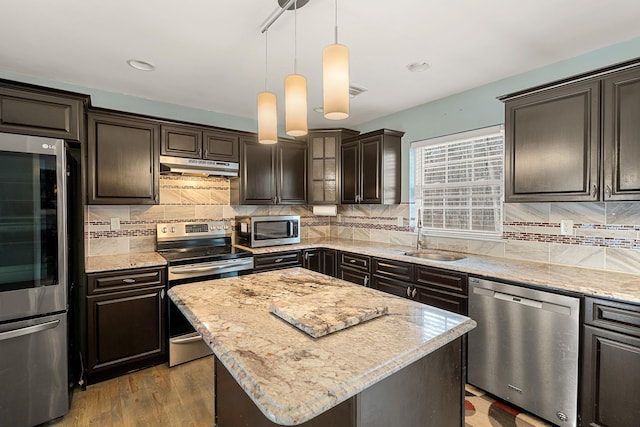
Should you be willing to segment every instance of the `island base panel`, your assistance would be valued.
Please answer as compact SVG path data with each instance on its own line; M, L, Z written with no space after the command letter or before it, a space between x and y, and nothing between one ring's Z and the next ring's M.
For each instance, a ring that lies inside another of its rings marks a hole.
M417 427L461 427L463 418L463 395L461 337L450 343L329 410L300 425L302 427ZM215 387L216 391L216 427L269 427L281 425L267 419L216 357Z

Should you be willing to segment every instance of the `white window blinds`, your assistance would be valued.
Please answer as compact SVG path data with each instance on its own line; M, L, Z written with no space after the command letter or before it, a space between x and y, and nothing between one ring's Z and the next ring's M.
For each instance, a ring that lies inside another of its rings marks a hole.
M460 134L413 143L415 164L415 197L416 205L422 208L423 224L427 231L435 234L454 235L469 235L491 237L500 237L502 232L503 170L503 155L504 137L498 126Z

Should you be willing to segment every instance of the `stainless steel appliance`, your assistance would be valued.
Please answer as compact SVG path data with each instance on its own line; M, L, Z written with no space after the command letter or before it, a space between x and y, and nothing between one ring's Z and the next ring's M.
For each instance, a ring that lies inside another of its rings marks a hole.
M66 202L65 141L21 135L0 134L0 385L0 418L2 424L15 427L36 425L67 414L69 406L67 328L67 240L65 208Z
M239 177L239 163L235 162L218 161L201 159L186 158L166 156L160 156L160 170L161 174L176 174L185 175L212 176Z
M244 217L236 217L236 235L238 243L250 247L260 247L300 243L300 216L246 216Z
M228 228L224 222L196 222L192 223L170 223L157 225L157 251L168 261L168 288L180 284L229 277L251 273L254 265L252 252L232 246ZM169 310L169 366L174 366L212 353L200 336L172 301L168 298Z
M579 298L476 278L469 278L469 316L479 324L468 336L468 382L557 425L575 427L577 422L579 328Z

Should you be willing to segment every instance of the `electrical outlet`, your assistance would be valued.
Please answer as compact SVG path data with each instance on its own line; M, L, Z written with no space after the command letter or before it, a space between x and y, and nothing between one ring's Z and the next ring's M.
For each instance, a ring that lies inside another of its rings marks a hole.
M116 218L118 217L114 218L110 218L110 227L111 231L120 230L120 218Z
M560 229L561 235L573 235L573 221L571 220L561 220L560 223Z
M402 216L397 216L397 225L398 227L402 227L404 225L404 221Z

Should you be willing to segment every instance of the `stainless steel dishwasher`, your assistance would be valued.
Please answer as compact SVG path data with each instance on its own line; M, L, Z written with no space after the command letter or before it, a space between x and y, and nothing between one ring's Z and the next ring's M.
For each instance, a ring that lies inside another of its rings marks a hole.
M469 281L469 316L477 322L477 327L468 334L468 382L556 425L573 427L577 425L579 330L579 311L580 303L578 298L471 277Z

